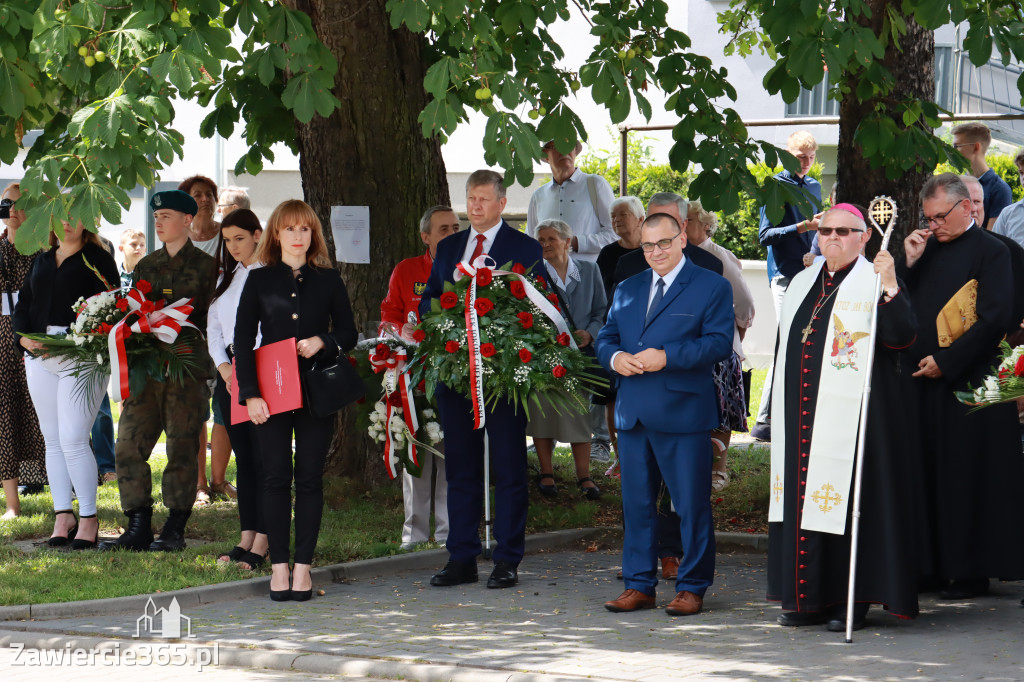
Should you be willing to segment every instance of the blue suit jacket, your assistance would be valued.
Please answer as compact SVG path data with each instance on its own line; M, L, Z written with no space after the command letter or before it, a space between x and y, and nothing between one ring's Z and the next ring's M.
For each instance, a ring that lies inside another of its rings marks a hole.
M713 365L731 356L734 325L732 288L725 278L695 265L688 259L676 279L666 292L649 323L645 323L653 271L640 273L619 284L606 323L597 337L596 349L600 362L617 377L618 391L615 413L617 429L633 429L639 424L656 431L678 433L693 433L712 430L720 425L718 401L712 374ZM647 348L663 349L666 353L666 365L661 371L625 377L616 375L611 367L611 357L619 350L635 354Z
M536 274L548 284L542 262L542 250L537 240L513 228L504 219L489 251L491 257L499 268L509 262L520 263L528 269L533 266L532 274ZM419 310L421 317L430 310L431 300L439 298L444 289L444 281L454 282L453 274L457 265L463 258L470 236L476 234L473 229L461 231L444 239L438 244L437 251L426 287L419 305Z

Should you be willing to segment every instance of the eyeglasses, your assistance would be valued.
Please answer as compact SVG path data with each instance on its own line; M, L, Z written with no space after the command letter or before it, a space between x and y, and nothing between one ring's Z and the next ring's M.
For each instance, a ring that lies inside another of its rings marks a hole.
M662 239L655 242L643 242L639 245L644 253L651 253L657 248L666 252L673 242L682 232L677 232L677 234L671 238Z
M946 219L953 210L959 206L961 202L957 202L948 210L944 213L933 217L923 216L922 214L921 225L926 227L930 224L940 227L945 225Z
M972 142L964 142L960 143L955 143L952 145L955 149L959 149L961 147L969 147L974 145L976 143Z
M223 211L228 208L233 206L236 204L217 204L217 208L219 211Z
M847 237L851 232L858 233L865 231L858 228L840 227L819 227L818 232L820 236L830 236L833 232L841 237Z

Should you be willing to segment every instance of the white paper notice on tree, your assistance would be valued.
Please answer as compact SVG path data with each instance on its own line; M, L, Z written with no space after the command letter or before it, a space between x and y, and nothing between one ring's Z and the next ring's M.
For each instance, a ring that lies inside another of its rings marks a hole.
M368 206L332 206L331 213L331 227L335 244L337 258L339 262L359 264L370 264L369 246L370 242L370 222Z

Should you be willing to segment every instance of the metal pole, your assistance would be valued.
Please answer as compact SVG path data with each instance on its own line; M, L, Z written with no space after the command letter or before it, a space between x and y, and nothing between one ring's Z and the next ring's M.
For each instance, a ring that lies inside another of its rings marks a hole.
M851 536L851 545L846 622L846 643L852 643L855 585L860 522L860 505L868 410L871 389L877 330L877 302L881 292L881 276L876 274L875 282L870 334L871 341L868 345L866 361L866 382L862 397L856 455ZM880 250L886 249L896 222L895 212L884 234Z
M488 560L491 556L491 544L490 540L491 520L490 507L489 462L490 458L489 453L489 439L486 427L484 427L483 441L484 443L484 495L485 517L485 542L484 557Z
M627 126L620 126L620 158L619 181L619 196L627 196L628 172L627 173L628 152L628 138L630 128Z

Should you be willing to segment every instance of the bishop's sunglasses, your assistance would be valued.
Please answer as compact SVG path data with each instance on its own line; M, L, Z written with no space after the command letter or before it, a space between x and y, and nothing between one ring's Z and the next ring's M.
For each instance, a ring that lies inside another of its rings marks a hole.
M857 233L865 231L859 228L839 227L819 227L817 231L822 236L828 237L834 232L841 237L846 237L852 232Z

